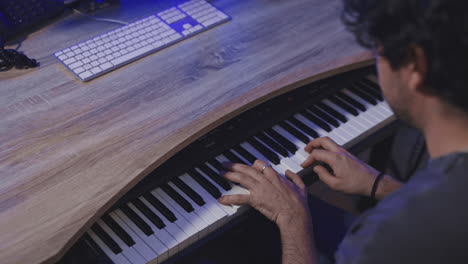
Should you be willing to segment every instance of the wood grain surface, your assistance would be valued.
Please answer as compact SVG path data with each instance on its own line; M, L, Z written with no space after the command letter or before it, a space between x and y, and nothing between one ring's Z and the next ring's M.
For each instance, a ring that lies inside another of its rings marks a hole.
M29 70L14 70L0 74L0 263L52 263L60 258L79 236L109 207L147 174L197 138L228 119L264 101L308 83L337 73L371 64L371 55L358 47L351 35L346 32L339 19L341 4L340 0L217 0L212 2L231 16L234 20L137 61L87 83L80 82L51 55L57 51L119 26L96 21L69 12L50 25L24 39L19 49L41 62L40 68ZM164 10L174 1L122 1L121 7L101 11L96 15L130 21Z

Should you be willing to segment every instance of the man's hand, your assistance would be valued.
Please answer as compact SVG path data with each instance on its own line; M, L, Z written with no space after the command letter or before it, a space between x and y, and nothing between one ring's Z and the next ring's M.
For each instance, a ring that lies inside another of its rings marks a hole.
M262 169L266 164L264 161L256 160L252 167L242 164L226 164L226 168L231 171L224 173L224 176L231 181L239 183L249 190L250 195L230 195L224 196L219 199L219 203L241 205L249 204L278 225L280 229L284 228L288 228L292 225L307 225L310 221L310 217L308 208L306 188L300 177L296 174L288 170L286 173L287 179L279 175L273 168L269 167L265 168L262 174Z
M319 138L312 141L305 147L305 151L310 153L309 157L301 165L303 168L308 167L318 162L322 162L327 164L333 170L333 174L327 170L324 166L318 165L314 166L314 170L322 181L334 190L349 194L370 195L373 183L379 172L336 144L334 141L327 137Z

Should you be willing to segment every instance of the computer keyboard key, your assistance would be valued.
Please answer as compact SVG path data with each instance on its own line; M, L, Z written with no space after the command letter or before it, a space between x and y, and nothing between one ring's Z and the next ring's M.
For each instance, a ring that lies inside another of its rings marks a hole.
M143 56L175 43L182 39L187 38L216 24L228 20L228 16L204 0L193 3L188 1L189 5L179 5L180 9L176 7L171 8L158 14L166 23L154 15L142 19L77 44L53 54L61 61L77 76L83 81L88 81L104 73L129 63ZM74 71L74 69L83 66L85 71ZM181 31L179 21L184 26ZM202 24L193 24L196 21ZM112 65L106 64L109 61ZM175 25L173 27L167 24ZM78 62L83 63L80 66Z

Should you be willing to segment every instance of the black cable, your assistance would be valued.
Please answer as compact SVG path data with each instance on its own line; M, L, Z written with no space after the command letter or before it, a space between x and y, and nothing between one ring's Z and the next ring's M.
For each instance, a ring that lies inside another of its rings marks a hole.
M4 49L4 42L2 37L0 35L0 72L8 71L14 67L18 69L25 69L37 67L40 65L35 59L31 59L22 53L12 49Z

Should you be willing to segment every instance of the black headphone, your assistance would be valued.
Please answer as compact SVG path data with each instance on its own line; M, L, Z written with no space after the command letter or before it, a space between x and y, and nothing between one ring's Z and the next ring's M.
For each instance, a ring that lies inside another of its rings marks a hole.
M39 63L35 59L31 59L22 53L12 49L4 49L4 42L0 31L0 72L7 71L14 67L18 69L24 69L33 68L39 66Z

